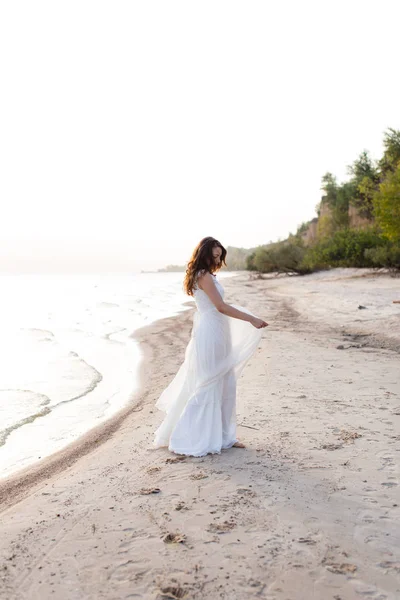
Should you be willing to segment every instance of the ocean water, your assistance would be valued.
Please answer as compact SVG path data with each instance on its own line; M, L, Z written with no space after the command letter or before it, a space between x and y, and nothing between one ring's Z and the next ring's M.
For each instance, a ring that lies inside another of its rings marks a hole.
M0 275L0 479L5 477L61 449L93 427L106 420L127 404L131 395L137 388L137 378L141 357L139 346L131 337L133 331L158 319L176 314L190 307L183 305L191 300L182 290L183 273L145 273L129 275Z

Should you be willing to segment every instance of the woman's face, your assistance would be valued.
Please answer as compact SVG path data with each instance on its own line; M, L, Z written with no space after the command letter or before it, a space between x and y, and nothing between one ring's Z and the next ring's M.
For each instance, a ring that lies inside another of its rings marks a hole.
M213 257L214 263L217 266L219 266L221 262L221 258L222 252L221 248L217 246L215 246L212 250Z

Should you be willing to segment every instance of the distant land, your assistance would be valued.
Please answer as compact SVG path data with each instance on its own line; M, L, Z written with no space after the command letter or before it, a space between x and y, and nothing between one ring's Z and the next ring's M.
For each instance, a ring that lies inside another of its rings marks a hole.
M239 271L246 270L246 260L249 255L255 250L254 248L248 249L229 246L227 248L227 267L222 267L221 271L222 270L227 271ZM148 271L142 270L141 273L158 272L186 272L186 265L169 265L164 268L159 269L156 271Z

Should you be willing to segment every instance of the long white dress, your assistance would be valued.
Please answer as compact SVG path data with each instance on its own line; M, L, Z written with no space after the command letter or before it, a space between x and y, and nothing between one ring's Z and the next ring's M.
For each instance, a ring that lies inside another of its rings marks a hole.
M221 449L230 448L236 441L236 384L242 369L259 344L262 333L248 322L226 316L218 311L205 292L195 285L194 298L197 309L194 315L193 326L190 340L186 349L184 361L174 378L158 399L156 407L165 412L166 416L155 433L154 448L167 446L170 451L180 454L195 456L203 456L209 453L220 453ZM220 294L224 298L224 290L219 280L214 276L214 282ZM240 306L231 305L251 315L248 310Z

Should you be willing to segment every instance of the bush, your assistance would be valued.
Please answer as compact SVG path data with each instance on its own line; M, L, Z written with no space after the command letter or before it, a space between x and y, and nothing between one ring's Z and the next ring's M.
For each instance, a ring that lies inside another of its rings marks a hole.
M293 272L303 274L309 271L301 266L306 251L302 243L296 239L295 241L286 241L257 248L255 252L250 256L247 265L250 270L256 270L263 273L269 273L273 272L284 273Z
M323 239L306 251L301 267L306 270L311 271L333 267L374 267L373 259L365 251L371 249L378 248L385 245L385 241L378 233L375 229L358 230L348 229L338 230L332 237Z
M375 267L388 268L392 270L400 270L400 245L391 244L365 250L365 255L368 260L372 262Z

